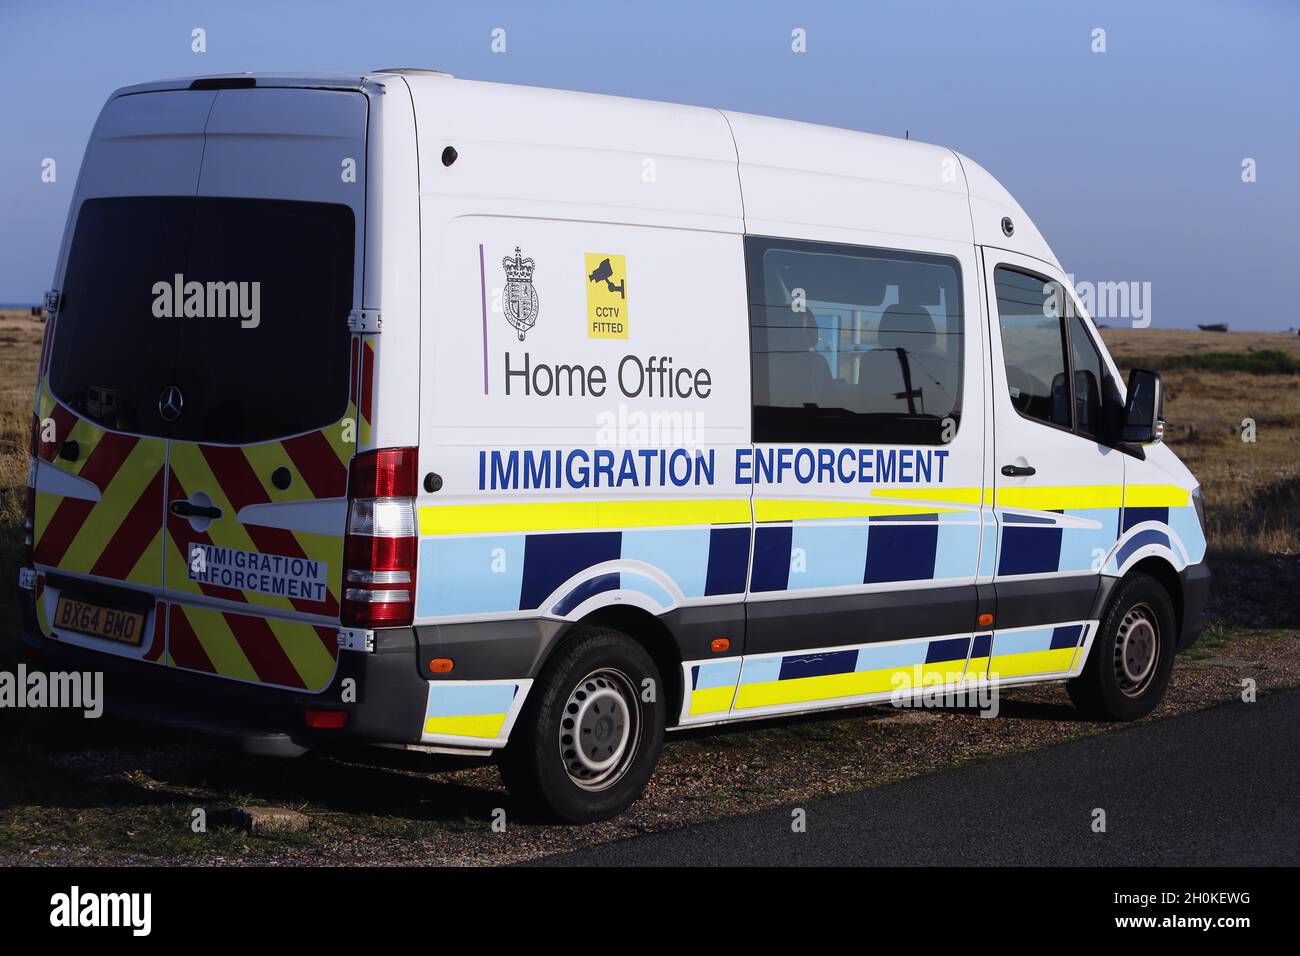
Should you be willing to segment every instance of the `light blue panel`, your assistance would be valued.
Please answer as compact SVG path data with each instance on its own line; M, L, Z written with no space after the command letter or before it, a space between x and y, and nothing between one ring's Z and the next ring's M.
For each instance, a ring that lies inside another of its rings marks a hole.
M655 567L670 576L686 597L704 596L707 577L710 536L710 528L683 529L623 531L622 536L621 555L622 559L642 561Z
M757 659L745 659L741 683L750 684L774 681L779 680L782 659L778 657Z
M422 539L420 543L420 565L417 577L417 617L518 610L524 564L525 534L512 535L452 538L437 537Z
M938 531L934 579L974 577L977 570L980 539L980 527L976 524L966 524L946 523L941 520Z
M622 589L635 591L645 595L665 609L672 605L673 599L669 594L659 583L648 577L634 572L622 571L620 575L620 585Z
M1016 631L1000 631L995 633L991 655L996 656L1049 650L1055 627L1047 627Z
M1206 541L1193 505L1186 507L1170 507L1169 512L1169 525L1181 540L1188 553L1189 563L1195 564L1203 560L1206 549Z
M868 527L866 523L854 525L846 524L811 526L796 523L793 528L791 543L792 560L787 589L817 588L844 585L862 585L867 551ZM802 548L805 555L804 563L806 570L796 574L793 558L795 548Z
M738 683L741 667L740 657L726 660L701 664L695 680L694 690L700 690L720 687L733 686Z
M1076 509L1066 510L1065 515L1099 522L1102 527L1094 529L1075 528L1067 527L1063 530L1059 570L1064 571L1092 570L1094 562L1093 551L1098 548L1108 554L1118 538L1119 509Z
M994 518L990 517L986 518L985 522L982 528L982 542L980 560L980 575L988 578L995 574L997 551L998 527Z
M516 684L504 684L462 685L445 684L430 681L430 693L425 717L460 716L507 713L516 693Z
M929 638L901 644L877 646L868 646L860 648L855 670L859 672L874 670L914 666L925 662L929 643Z

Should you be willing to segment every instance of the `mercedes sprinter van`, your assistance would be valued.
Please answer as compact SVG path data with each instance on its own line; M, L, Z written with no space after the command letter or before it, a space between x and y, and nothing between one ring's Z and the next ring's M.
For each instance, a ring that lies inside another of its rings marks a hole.
M361 76L222 76L142 84L112 94L90 137L57 263L33 412L24 647L44 667L105 671L109 710L238 735L254 750L290 754L339 741L498 758L510 792L555 818L581 822L620 813L647 785L667 730L1022 683L1063 681L1084 713L1122 721L1149 713L1166 689L1174 655L1201 631L1209 581L1198 483L1163 443L1159 375L1136 369L1125 382L1035 224L991 175L966 157L938 146L718 110L461 80L426 70L387 70Z

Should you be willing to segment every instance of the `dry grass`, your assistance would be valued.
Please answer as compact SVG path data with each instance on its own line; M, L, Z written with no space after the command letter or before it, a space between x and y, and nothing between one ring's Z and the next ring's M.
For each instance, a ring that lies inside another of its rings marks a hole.
M1207 509L1207 535L1213 557L1258 558L1272 554L1300 553L1300 375L1171 369L1164 372L1169 444L1202 483ZM1277 351L1300 359L1300 336L1276 333L1214 333L1158 330L1106 329L1102 335L1118 364L1125 370L1159 356L1223 354L1230 355ZM1243 441L1243 425L1249 420L1254 422L1254 442Z
M20 550L26 478L29 464L30 427L36 370L44 324L21 313L0 311L0 596L0 662L9 656L10 642L17 629L16 609L11 598L16 581Z

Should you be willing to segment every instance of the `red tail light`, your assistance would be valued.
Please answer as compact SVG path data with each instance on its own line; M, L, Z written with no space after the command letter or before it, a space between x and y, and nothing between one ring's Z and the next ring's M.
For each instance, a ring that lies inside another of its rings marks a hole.
M349 714L345 711L326 710L316 709L305 709L304 714L304 719L307 726L314 729L341 729L347 726Z
M416 526L417 452L416 448L388 448L359 454L352 459L349 475L348 525L345 546L341 621L345 626L366 628L409 625L413 621L418 531Z

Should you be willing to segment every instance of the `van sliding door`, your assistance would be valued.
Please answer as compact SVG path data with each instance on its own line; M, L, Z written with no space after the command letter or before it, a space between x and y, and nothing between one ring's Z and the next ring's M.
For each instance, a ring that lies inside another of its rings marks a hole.
M920 682L949 684L962 680L976 622L985 436L981 382L982 358L971 251L954 243L948 255L748 236L746 241L753 358L754 450L752 465L756 533L749 589L746 658L732 713L755 715L849 702Z

